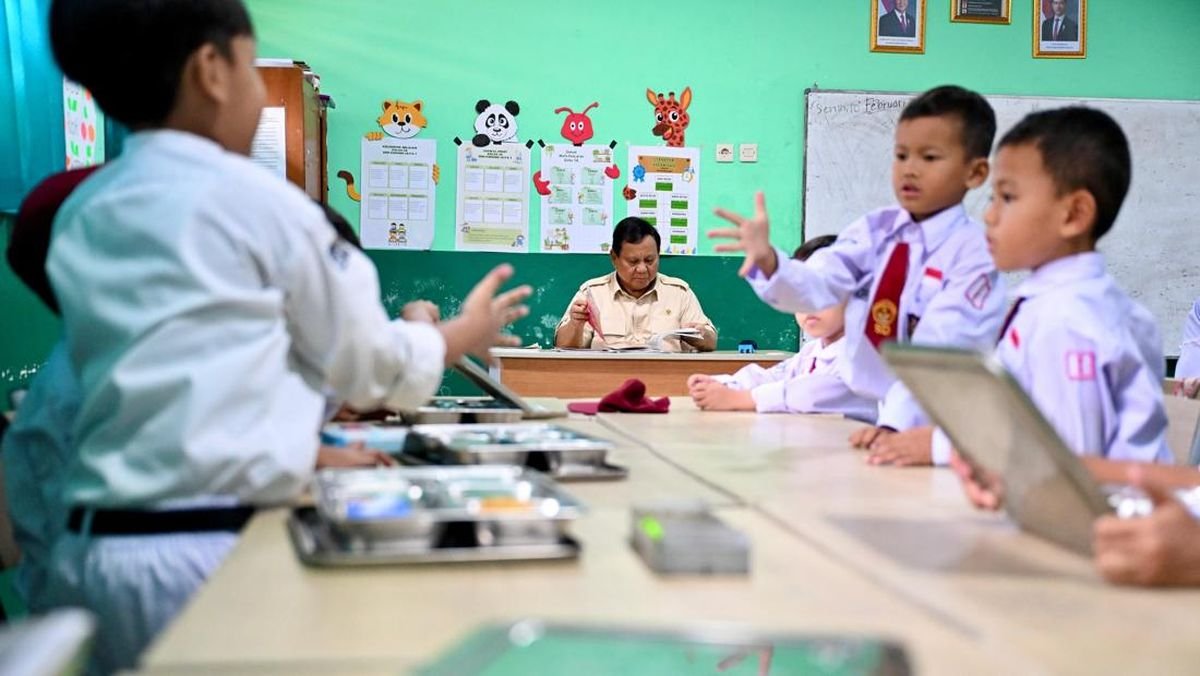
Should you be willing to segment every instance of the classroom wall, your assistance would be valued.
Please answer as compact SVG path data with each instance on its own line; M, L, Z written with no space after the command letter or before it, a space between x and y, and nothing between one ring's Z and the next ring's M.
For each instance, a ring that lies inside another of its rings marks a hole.
M621 1L570 4L543 0L511 0L503 4L449 0L426 3L398 3L375 0L249 0L263 56L305 59L322 76L322 89L338 103L329 115L330 203L356 222L358 208L333 177L340 168L358 174L360 137L373 128L381 100L423 98L430 123L424 136L438 139L443 178L436 211L440 227L454 219L454 136L469 137L477 98L520 102L520 138L556 139L562 119L552 109L601 102L592 113L598 140L654 144L645 90L694 90L688 144L702 147L702 215L717 205L749 210L754 190L766 190L776 243L790 249L800 241L804 89L811 87L910 91L952 81L987 93L1200 99L1200 43L1193 38L1200 21L1200 4L1190 0L1091 3L1087 60L1031 59L1032 0L1013 0L1011 26L949 23L949 0L929 0L925 55L872 54L868 50L870 1L754 0L732 3L703 0L676 4ZM517 327L524 338L546 342L577 283L608 268L602 255L504 254L432 252L374 252L386 304L394 311L409 297L426 296L449 305L487 266L505 259L516 264L521 279L536 286L532 317ZM794 347L796 332L789 318L762 307L735 277L736 263L729 259L705 256L664 260L663 270L691 281L722 334L721 348L731 348L740 338L756 338L766 347ZM22 383L48 349L58 327L4 271L0 278L5 323L0 328L0 383ZM758 164L716 164L712 159L715 143L759 143ZM435 250L452 247L453 232L444 226L435 238ZM704 216L701 228L716 226L715 218Z

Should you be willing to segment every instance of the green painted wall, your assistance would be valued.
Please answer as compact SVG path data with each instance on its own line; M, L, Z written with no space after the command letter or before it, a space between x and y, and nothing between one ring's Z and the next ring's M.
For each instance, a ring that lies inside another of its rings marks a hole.
M871 0L747 0L737 3L702 0L671 4L612 0L590 3L514 0L503 3L439 0L423 4L359 0L250 0L263 56L303 58L322 76L322 89L338 102L329 119L329 169L358 171L360 134L372 129L382 98L423 98L431 124L424 136L438 139L442 181L437 210L439 225L454 220L454 137L470 135L477 98L519 101L521 138L558 139L557 106L580 107L596 99L602 106L592 112L598 140L654 144L645 89L695 91L687 142L702 147L702 215L718 204L748 210L754 190L767 191L777 243L789 249L800 241L804 88L811 87L913 91L951 81L988 93L1200 99L1200 42L1194 39L1200 8L1194 0L1091 3L1087 60L1036 60L1031 57L1033 0L1013 0L1013 23L1006 26L949 23L949 0L929 0L926 55L871 54L867 48ZM518 328L531 341L560 313L579 280L607 270L601 256L533 254L514 256L436 252L373 252L389 308L419 294L448 305L493 261L513 260L521 278L537 287L532 318ZM722 333L722 349L747 336L773 347L794 347L796 332L788 317L766 310L736 278L733 260L703 256L665 261L663 270L691 281ZM58 326L5 272L0 277L5 321L0 330L0 382L19 382L49 347ZM718 142L758 142L759 163L718 165L710 159ZM330 202L354 221L359 210L334 179ZM435 239L435 249L450 249L454 234L445 227ZM702 217L702 230L717 224L711 216ZM889 162L883 156L862 162Z

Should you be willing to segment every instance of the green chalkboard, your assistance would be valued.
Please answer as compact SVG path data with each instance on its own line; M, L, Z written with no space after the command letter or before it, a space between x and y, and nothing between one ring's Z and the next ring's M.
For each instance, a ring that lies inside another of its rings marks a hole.
M608 256L546 254L512 255L488 253L416 252L371 251L369 255L379 270L382 299L390 315L397 316L405 302L420 298L439 303L444 315L457 313L461 299L489 268L507 261L517 268L517 281L530 284L535 290L529 302L531 314L513 328L525 344L552 345L554 328L579 284L586 279L612 271ZM691 283L719 333L718 349L736 349L737 341L754 338L762 349L797 349L799 330L790 316L774 311L759 301L736 272L740 259L708 257L664 257L661 270ZM0 297L4 298L5 318L0 325L0 345L4 345L0 374L0 386L6 389L26 385L60 334L60 324L5 266L0 266ZM450 394L471 394L473 390L464 380L448 379L444 392ZM5 251L10 224L6 220L1 227Z
M518 255L466 252L400 252L370 251L369 255L379 268L382 297L389 313L396 316L406 301L421 297L438 303L444 315L456 313L461 300L479 278L494 265L509 261L516 269L516 281L529 284L535 290L529 302L531 314L513 328L525 344L538 343L545 347L552 346L554 329L579 285L587 279L611 272L609 257L601 255L528 254ZM764 349L796 350L798 346L798 329L791 315L776 312L758 300L745 281L736 276L741 258L713 257L664 257L660 269L664 273L685 279L696 292L706 313L718 328L718 349L734 350L740 340L753 339Z
M56 317L46 309L39 299L20 282L5 262L0 267L0 318L0 392L24 386L41 365L60 333L60 324ZM11 218L0 214L0 229L3 245L1 250L6 251L11 227ZM6 408L6 402L0 408Z

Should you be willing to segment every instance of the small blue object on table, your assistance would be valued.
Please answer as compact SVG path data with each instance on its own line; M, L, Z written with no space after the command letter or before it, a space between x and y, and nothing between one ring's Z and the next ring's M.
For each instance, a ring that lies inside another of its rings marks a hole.
M745 340L738 343L738 354L752 354L757 352L757 343L752 340Z

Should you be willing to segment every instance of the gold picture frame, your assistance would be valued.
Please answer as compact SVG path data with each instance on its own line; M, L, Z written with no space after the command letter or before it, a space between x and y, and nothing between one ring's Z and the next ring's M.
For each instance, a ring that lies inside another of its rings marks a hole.
M921 54L925 51L926 0L871 0L870 52Z
M1087 44L1087 0L1033 0L1032 46L1034 58L1073 59L1086 58ZM1063 14L1058 22L1053 21L1061 8ZM1052 33L1057 29L1058 35Z
M1011 0L951 0L950 6L951 12L950 22L995 24L1000 25L1011 25Z

